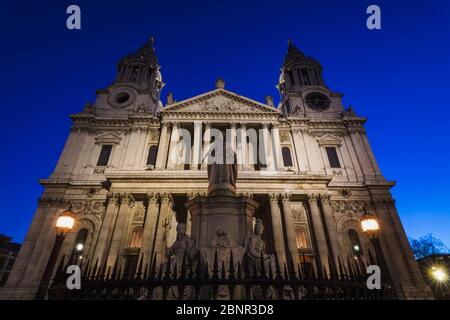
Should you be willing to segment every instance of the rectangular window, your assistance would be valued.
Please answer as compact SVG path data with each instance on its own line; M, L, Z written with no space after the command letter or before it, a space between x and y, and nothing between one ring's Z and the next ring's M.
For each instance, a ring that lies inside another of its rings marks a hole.
M97 166L106 166L108 163L109 159L112 149L112 145L102 145L102 146L99 158L98 159Z
M337 151L335 147L325 147L326 150L330 165L331 168L341 168L341 167L337 153Z
M153 167L156 163L157 153L157 146L151 146L149 149L149 151L146 164L149 165L153 165Z
M298 227L296 231L297 234L296 235L297 248L300 249L304 249L309 248L309 246L307 238L306 231L304 227Z

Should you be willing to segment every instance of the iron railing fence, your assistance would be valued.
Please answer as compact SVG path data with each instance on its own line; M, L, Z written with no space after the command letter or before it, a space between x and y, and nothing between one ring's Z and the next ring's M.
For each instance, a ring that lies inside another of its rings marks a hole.
M56 272L53 283L48 291L48 300L157 300L161 299L194 300L242 299L253 300L257 299L328 300L379 300L396 299L396 291L390 283L383 282L380 289L369 289L366 283L367 277L366 269L368 265L376 264L369 252L369 264L360 258L354 260L347 258L344 263L338 258L338 266L327 271L325 267L306 265L287 267L285 263L282 269L275 255L275 266L265 263L262 255L258 266L250 262L246 254L241 262L235 263L232 251L227 263L223 261L219 263L216 250L212 269L199 258L193 262L184 257L180 267L170 259L165 263L158 266L154 263L144 267L142 257L132 271L123 272L117 261L113 267L99 266L97 261L91 266L89 260L84 267L81 263L81 288L69 290L67 280L70 275L66 273L67 267L73 263L72 256L65 265L63 256Z

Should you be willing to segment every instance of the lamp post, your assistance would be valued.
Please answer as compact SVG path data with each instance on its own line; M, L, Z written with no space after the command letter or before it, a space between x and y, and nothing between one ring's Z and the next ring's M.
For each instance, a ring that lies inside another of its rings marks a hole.
M379 234L380 230L379 224L375 216L368 213L366 208L364 208L364 213L361 219L361 226L363 230L369 237L374 247L377 261L380 265L381 273L381 277L386 281L391 283L392 281L389 269L386 262L384 254L382 250L379 238Z
M37 300L44 300L45 298L46 291L49 285L60 249L64 240L66 236L73 228L75 220L75 215L70 209L61 213L58 218L55 225L56 235L55 241L51 252L45 269L38 288L35 298Z

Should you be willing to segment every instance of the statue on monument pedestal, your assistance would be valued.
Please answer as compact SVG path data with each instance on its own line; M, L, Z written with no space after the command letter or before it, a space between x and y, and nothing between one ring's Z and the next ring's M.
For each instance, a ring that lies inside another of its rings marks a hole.
M261 219L256 219L256 221L253 234L247 237L244 245L246 254L246 261L243 262L248 264L247 268L251 275L255 277L262 271L262 263L264 264L265 272L268 272L269 264L270 264L273 271L273 256L269 255L265 253L265 243L261 236L264 230L264 227ZM263 291L260 286L252 286L251 292L253 299L273 299L275 296L275 291L270 286L265 297ZM254 273L258 273L256 275Z
M245 247L247 258L247 262L249 265L249 269L251 273L254 270L261 271L261 256L264 261L265 265L271 262L272 258L271 256L265 253L265 242L261 237L264 230L264 227L261 219L256 219L256 221L253 234L247 237L244 247Z
M236 196L236 183L237 175L236 156L232 150L233 154L233 164L220 163L216 163L215 158L213 163L207 165L208 183L209 181L208 190L208 196ZM230 152L225 145L224 146L224 150ZM228 159L228 158L226 155L223 158L218 160Z
M186 233L186 227L185 223L177 223L177 236L175 242L170 247L166 249L166 253L165 255L167 259L164 269L165 270L168 264L173 275L175 265L179 274L183 264L183 260L186 258L185 263L186 272L190 272L189 267L191 266L195 268L193 264L199 253L195 245L195 241L190 238ZM171 300L174 299L180 299L178 288L175 286L171 286L167 295L167 299ZM191 286L187 286L184 291L182 299L193 299L193 289ZM161 290L153 290L153 299L157 300L161 298L162 294Z
M186 234L186 227L185 223L177 223L177 237L175 241L166 251L166 258L168 259L174 257L173 265L177 265L178 270L180 270L184 257L186 256L187 260L186 262L195 260L196 252L194 241Z

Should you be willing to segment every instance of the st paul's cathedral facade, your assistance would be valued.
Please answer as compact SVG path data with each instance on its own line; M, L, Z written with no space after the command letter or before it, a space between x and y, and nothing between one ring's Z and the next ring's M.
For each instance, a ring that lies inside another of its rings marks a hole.
M32 299L43 275L55 237L55 224L59 213L69 208L76 214L76 224L62 245L58 258L76 253L76 260L93 261L110 269L118 263L123 273L136 268L138 261L164 263L180 235L179 225L183 226L182 235L205 247L217 245L243 247L249 223L265 226L260 238L266 254L277 256L277 263L337 270L342 262L337 258L366 259L376 249L361 228L361 216L367 211L376 217L380 227L380 242L398 298L428 298L429 293L414 259L390 192L395 183L383 177L371 148L364 128L365 118L358 115L351 108L344 108L341 94L330 90L325 84L319 62L303 53L290 42L281 70L278 87L282 98L277 107L270 96L259 102L227 90L223 80L218 79L213 90L177 103L170 93L164 106L159 98L163 83L152 41L148 41L141 49L119 60L115 82L105 89L98 90L95 103L86 105L83 111L70 116L73 123L68 139L54 171L48 178L40 181L45 189L38 203L35 215L8 281L0 292L3 298ZM196 212L205 205L208 193L208 167L205 156L215 131L224 132L237 160L236 197L242 197L241 206L248 216L236 219L231 227L225 228L226 222L204 219Z

